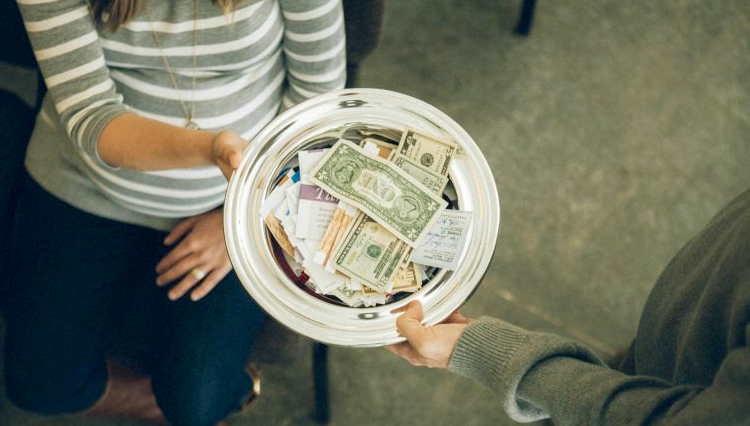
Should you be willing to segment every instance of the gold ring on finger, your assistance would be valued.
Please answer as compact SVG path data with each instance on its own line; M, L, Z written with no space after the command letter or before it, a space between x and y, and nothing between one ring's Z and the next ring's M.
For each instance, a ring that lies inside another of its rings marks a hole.
M198 267L194 267L190 272L190 275L194 276L198 281L202 280L207 274L208 273L204 271Z

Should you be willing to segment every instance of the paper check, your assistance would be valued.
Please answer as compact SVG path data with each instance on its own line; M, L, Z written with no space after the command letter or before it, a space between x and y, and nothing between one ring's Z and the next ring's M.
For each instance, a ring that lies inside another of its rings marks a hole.
M464 248L466 240L471 224L472 212L455 210L443 210L423 241L414 251L411 260L418 264L437 267L452 270L456 269Z

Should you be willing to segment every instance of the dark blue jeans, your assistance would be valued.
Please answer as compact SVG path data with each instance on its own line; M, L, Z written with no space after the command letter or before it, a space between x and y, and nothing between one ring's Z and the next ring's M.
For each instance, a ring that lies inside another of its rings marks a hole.
M87 214L57 199L27 177L18 207L12 239L11 278L3 284L2 304L6 322L5 382L9 399L22 408L41 413L68 413L83 410L94 404L103 393L107 379L105 356L118 329L128 330L148 347L146 363L157 400L167 419L174 425L212 425L237 408L251 388L251 381L243 371L253 340L264 314L244 290L232 272L202 300L193 303L187 296L177 301L167 300L167 289L155 286L155 264L170 250L162 244L165 233Z

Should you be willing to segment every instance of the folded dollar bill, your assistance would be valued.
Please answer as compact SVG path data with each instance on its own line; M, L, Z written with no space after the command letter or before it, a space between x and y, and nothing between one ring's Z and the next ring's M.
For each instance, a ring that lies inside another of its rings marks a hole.
M348 276L377 291L383 292L388 289L394 276L399 269L401 263L409 248L405 243L367 215L360 214L353 226L344 238L340 247L333 257L333 268Z
M395 154L391 160L394 164L416 179L426 187L433 191L436 194L441 194L448 181L448 177L438 174L430 169L422 166L415 161L401 154Z
M427 232L440 211L446 207L447 203L431 190L393 164L380 158L367 155L361 148L346 140L339 140L309 174L309 180L327 191L332 195L357 207L410 246L415 246Z
M397 149L397 153L413 160L424 167L439 175L447 176L450 163L457 152L457 145L452 141L435 138L408 128L407 128L402 135L399 145Z

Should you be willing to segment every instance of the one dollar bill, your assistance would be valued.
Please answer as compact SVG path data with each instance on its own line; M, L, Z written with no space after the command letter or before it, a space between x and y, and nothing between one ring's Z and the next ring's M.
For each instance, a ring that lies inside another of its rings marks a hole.
M323 188L332 195L357 207L409 245L414 246L426 235L437 216L448 204L437 194L393 164L382 159L365 154L360 147L346 140L339 140L309 174L310 181Z
M412 160L423 167L441 176L447 176L450 163L457 152L458 148L457 144L450 140L442 140L423 134L411 129L406 128L402 136L396 152Z
M400 268L401 263L409 248L405 243L371 218L364 214L360 214L353 226L343 240L341 245L335 255L333 263L334 269L358 281L376 291L383 292L388 288L394 276Z
M434 193L440 195L447 184L448 180L447 176L440 175L426 168L420 166L413 160L400 154L395 154L391 161L397 166L416 179L426 187L430 189Z

